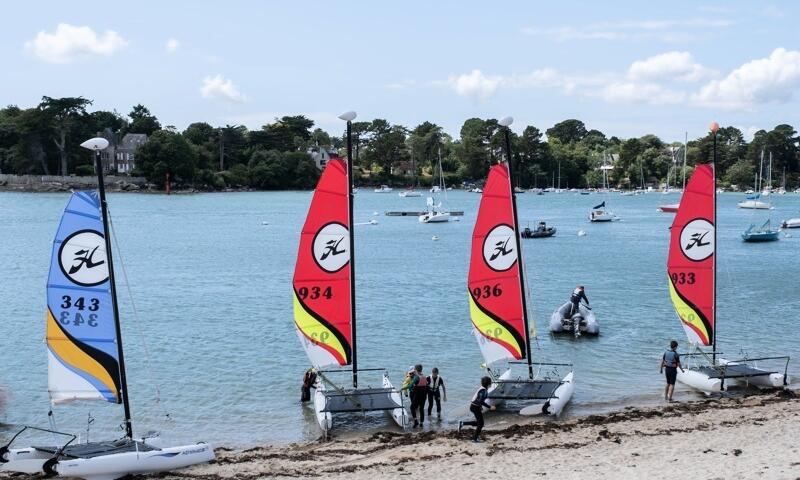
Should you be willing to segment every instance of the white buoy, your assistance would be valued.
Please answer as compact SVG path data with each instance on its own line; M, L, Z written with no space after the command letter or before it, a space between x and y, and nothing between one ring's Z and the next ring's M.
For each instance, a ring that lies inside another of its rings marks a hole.
M371 214L374 216L378 216L380 214L376 211L375 211Z
M432 240L434 241L438 241L439 239L439 237L435 235L433 237L432 235Z
M369 224L373 225L377 225L378 223L378 221L374 219L373 219L369 221Z
M585 236L587 235L586 231L582 230L579 230L577 233L577 234L580 238L580 236Z
M266 221L262 221L261 225L265 225L264 226L268 225L268 222Z

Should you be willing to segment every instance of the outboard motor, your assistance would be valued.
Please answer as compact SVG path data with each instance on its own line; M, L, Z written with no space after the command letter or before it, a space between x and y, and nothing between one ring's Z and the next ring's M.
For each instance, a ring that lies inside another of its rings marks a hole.
M580 330L581 323L583 322L583 317L579 312L574 314L571 318L574 335L576 338L580 336L581 335Z

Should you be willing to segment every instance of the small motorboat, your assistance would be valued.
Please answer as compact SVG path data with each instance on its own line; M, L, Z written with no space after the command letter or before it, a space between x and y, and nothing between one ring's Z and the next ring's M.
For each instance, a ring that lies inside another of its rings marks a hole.
M668 213L675 213L677 212L680 205L681 204L678 203L674 204L669 204L661 205L658 207L661 212Z
M619 217L611 211L606 209L605 202L604 200L602 203L593 207L589 214L589 220L592 222L608 222L615 221L619 219Z
M386 185L382 185L378 188L374 189L374 192L377 193L388 193L393 191L393 188Z
M782 222L781 227L783 229L796 228L800 228L800 218L790 218L792 219L785 220Z
M526 227L526 228L522 230L521 235L522 238L544 238L554 236L556 233L556 227L548 227L545 222L539 222L536 229L532 230Z
M780 230L772 228L770 220L768 220L758 228L755 224L751 224L746 231L742 233L742 239L746 242L766 242L779 240Z
M582 304L579 305L579 311L572 315L570 315L572 308L572 303L568 301L552 313L550 324L550 331L554 333L573 333L575 337L585 334L595 335L599 334L599 325L593 312L590 308Z
M408 189L398 193L399 197L407 198L416 197L420 197L422 196L421 192L412 189Z

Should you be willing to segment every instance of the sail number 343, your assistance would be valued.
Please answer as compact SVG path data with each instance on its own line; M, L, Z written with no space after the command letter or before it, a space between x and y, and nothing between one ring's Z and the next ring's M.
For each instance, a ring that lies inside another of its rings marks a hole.
M84 325L84 323L90 327L95 327L98 325L97 318L97 313L90 313L84 314L83 311L94 312L98 311L100 306L100 302L98 298L88 298L80 297L74 298L68 295L63 295L60 307L65 310L60 311L59 319L60 323L66 325L71 323L76 326ZM70 309L76 310L74 314Z

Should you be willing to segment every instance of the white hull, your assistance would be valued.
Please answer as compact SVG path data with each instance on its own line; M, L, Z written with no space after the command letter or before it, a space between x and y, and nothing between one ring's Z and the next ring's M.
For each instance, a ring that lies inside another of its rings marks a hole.
M571 400L574 390L573 372L569 372L562 380L563 383L553 392L553 398L546 403L544 409L544 413L558 417L567 403Z
M113 480L128 475L154 473L168 471L208 462L214 459L214 451L210 444L200 443L191 445L164 448L156 450L137 452L128 452L98 456L90 458L67 459L59 461L53 468L60 476L82 478L88 480ZM31 474L42 473L44 464L53 455L31 448L10 450L8 456L9 461L0 466L0 471L10 471Z
M609 211L594 210L590 212L589 217L590 222L610 222L618 220L618 218L613 212Z
M314 399L315 417L320 428L326 435L332 427L332 414L329 412L323 412L326 405L326 401L324 393L325 391L325 386L322 381L318 381L315 391Z
M408 191L404 191L397 194L401 197L405 198L416 197L420 197L422 196L421 192L410 190Z
M398 426L404 429L408 426L409 421L409 417L405 408L396 408L388 412ZM398 391L391 394L391 398L399 404L403 405L402 394ZM384 374L383 381L383 387L394 390L394 387L386 374Z
M782 224L782 228L800 228L800 218L790 218L792 219L785 220Z
M450 218L450 212L436 212L434 213L427 213L422 215L418 217L419 223L442 223L449 222Z
M505 401L502 399L495 399L487 398L486 403L492 406L496 407L501 405ZM512 373L510 368L498 377L498 380L512 380ZM496 389L497 385L493 383L488 390L489 396ZM484 407L484 411L486 410Z
M571 302L566 302L551 315L550 327L550 331L554 333L568 333L569 324L573 322L564 318L569 312L572 306ZM579 312L583 319L580 324L579 333L583 333L595 335L599 333L599 325L594 313L583 305L579 305ZM567 324L565 327L565 321Z
M707 374L700 372L696 370L686 369L682 371L679 368L677 375L677 381L690 387L708 394L714 393L718 393L722 391L722 383L720 379L715 379L709 378Z
M762 209L769 210L774 208L771 204L754 200L749 200L737 203L738 208L749 209Z

